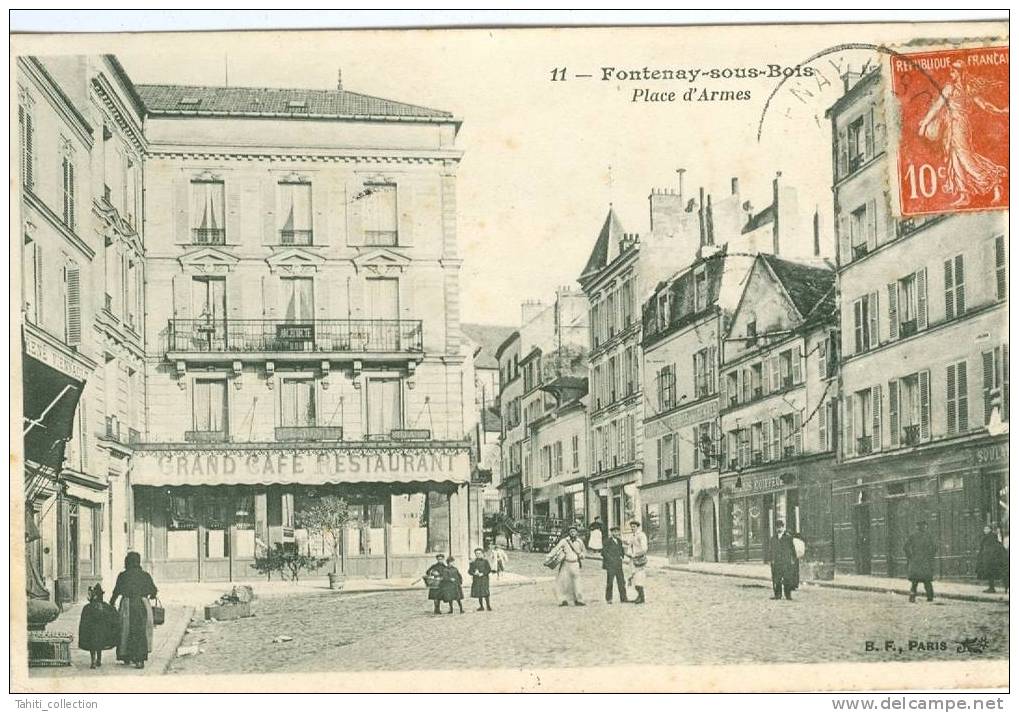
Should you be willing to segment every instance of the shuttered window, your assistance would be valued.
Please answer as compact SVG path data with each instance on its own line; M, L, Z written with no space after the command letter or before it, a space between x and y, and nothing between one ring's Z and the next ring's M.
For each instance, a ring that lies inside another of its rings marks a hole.
M1003 236L997 236L994 240L994 259L996 283L996 293L997 299L1002 300L1007 298L1007 268L1005 248L1005 240Z
M946 372L946 399L947 433L951 435L968 431L968 386L966 366L966 361L948 365Z
M952 319L961 316L965 313L965 301L963 255L958 255L944 262L945 306L946 319Z
M997 406L1001 420L1004 422L1008 420L1009 398L1008 347L1007 344L982 353L983 390L984 404L984 425L989 423L992 411Z
M82 337L81 293L80 276L80 267L71 261L64 269L65 325L65 343L70 346L80 346Z
M22 105L19 109L20 168L23 187L30 189L34 187L34 124L32 115L29 109Z
M62 185L63 209L62 218L65 225L73 230L76 228L76 219L75 172L73 162L66 156L62 158Z

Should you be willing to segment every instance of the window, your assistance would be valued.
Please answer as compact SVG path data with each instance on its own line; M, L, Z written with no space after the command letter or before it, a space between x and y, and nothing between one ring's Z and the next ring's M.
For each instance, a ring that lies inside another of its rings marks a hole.
M397 378L372 378L368 380L367 397L367 412L368 434L372 436L388 436L392 431L403 428L403 409L401 380Z
M657 446L658 480L667 480L677 475L678 453L678 439L675 434L670 433L658 439Z
M24 240L23 266L22 271L24 278L22 299L25 319L33 324L40 324L42 316L42 249L40 244L26 236Z
M65 343L70 346L80 346L82 338L81 290L80 277L80 267L70 260L64 268L64 331Z
M782 457L787 458L796 456L802 454L802 418L801 413L797 412L792 414L784 414L780 418Z
M226 383L226 379L195 379L193 386L193 430L199 432L212 432L225 433L227 429L227 423L228 409Z
M922 371L889 382L889 437L891 446L913 446L930 439L930 377L928 371Z
M572 471L577 472L580 466L580 442L579 435L574 435L571 442L572 448Z
M215 277L193 277L192 282L192 307L195 318L213 322L224 319L226 315L226 301L225 278Z
M873 430L872 391L868 389L857 391L853 397L855 403L854 428L856 440L855 445L857 455L867 455L873 451Z
M557 441L554 445L553 450L555 467L554 471L556 475L561 475L564 471L563 454L562 441Z
M756 320L751 320L746 325L746 338L744 346L748 348L756 345L757 341L757 329Z
M928 324L927 306L926 269L922 269L887 285L888 300L889 334L890 338L895 339L907 337L927 328ZM876 345L876 340L872 343Z
M63 206L62 219L65 225L73 231L76 227L76 192L75 169L74 164L69 156L62 157L62 186Z
M946 372L946 400L947 434L965 433L969 429L968 422L968 386L966 366L966 361L948 365Z
M665 292L659 295L658 300L658 309L659 329L663 330L667 329L671 321L671 314L672 296L671 291L667 288Z
M315 384L313 378L283 378L280 391L281 403L281 427L312 427L316 425L316 403Z
M726 377L726 391L729 396L729 407L734 406L738 404L739 398L739 371L731 371Z
M854 119L843 129L839 132L838 141L838 153L836 167L836 178L843 178L862 167L866 162L872 158L880 147L881 139L875 132L875 120L873 107L869 111Z
M707 347L695 353L693 358L694 366L694 375L695 397L702 398L715 393L716 367L716 347Z
M708 301L707 278L705 270L702 266L696 271L694 276L695 296L694 312L698 312L704 309L708 306Z
M32 113L26 105L19 105L18 113L19 117L20 163L22 186L31 190L34 186L34 123Z
M311 184L306 182L280 182L279 187L281 224L280 229L280 244L285 245L311 245L313 241L311 195Z
M751 392L752 398L760 398L763 394L762 377L763 371L763 367L761 363L758 363L751 366L750 370L751 382Z
M749 429L742 428L737 430L737 443L739 458L739 465L742 469L748 467L751 463L750 438Z
M756 422L751 425L750 440L751 446L751 465L759 465L763 460L764 431L762 422Z
M366 185L366 196L362 199L363 209L362 217L363 221L365 244L379 246L394 246L398 244L397 188L395 184L389 183L376 183Z
M1007 295L1007 264L1005 246L1005 240L1003 236L997 236L994 240L994 259L996 283L996 293L997 299L1002 300L1006 299Z
M982 353L983 386L984 406L984 425L989 424L993 411L997 409L1001 422L1007 422L1009 411L1009 383L1008 360L1008 345L1006 344Z
M878 292L873 292L853 302L854 338L855 353L864 352L878 345Z
M128 260L127 267L127 279L126 290L127 294L125 314L127 325L132 328L138 328L137 318L140 314L139 305L139 295L138 290L139 282L138 273L140 270L138 264L133 260Z
M193 203L191 213L192 239L193 244L203 244L220 245L225 244L225 187L223 181L191 181Z
M693 427L693 463L694 470L705 469L716 467L717 462L716 458L718 445L718 422L704 422Z
M660 413L671 409L676 406L676 378L675 367L671 364L660 369L658 373L658 409Z
M944 262L945 302L945 315L948 320L962 316L965 312L964 268L963 255L960 254Z
M795 349L788 350L781 352L778 356L779 377L778 382L774 387L780 389L788 388L796 384L802 383L802 364L801 349L798 345Z

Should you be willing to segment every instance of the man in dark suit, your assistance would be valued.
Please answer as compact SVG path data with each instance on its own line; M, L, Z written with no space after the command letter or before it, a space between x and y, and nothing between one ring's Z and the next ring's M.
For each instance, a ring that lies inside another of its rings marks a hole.
M623 563L625 552L624 545L620 537L620 530L618 526L613 526L610 530L609 538L604 542L602 550L602 566L606 573L606 583L605 596L606 602L611 603L613 595L613 582L614 580L620 596L620 602L628 602L623 571Z
M784 521L778 520L776 524L776 534L771 541L771 570L774 594L773 599L780 600L784 595L785 599L790 600L792 591L798 588L799 580L799 564L794 542L793 535L786 530Z

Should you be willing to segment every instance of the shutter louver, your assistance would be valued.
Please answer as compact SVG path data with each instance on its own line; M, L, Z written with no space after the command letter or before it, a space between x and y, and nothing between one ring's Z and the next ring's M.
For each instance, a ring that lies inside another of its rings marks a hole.
M66 313L66 343L70 346L77 346L81 344L82 332L81 305L80 271L78 266L72 264L65 267Z
M984 351L982 355L983 386L984 404L984 425L989 423L992 407L992 399L994 375L993 351Z
M839 252L838 256L839 264L843 266L849 264L852 260L852 255L850 234L849 219L847 215L840 215L838 219L838 230Z
M228 242L239 243L243 242L240 228L241 220L241 200L240 191L237 181L231 180L226 183L224 190L226 194L225 239Z
M414 227L416 191L414 185L406 182L402 182L397 185L398 233L397 244L404 247L414 246Z
M855 455L856 445L854 429L853 406L853 395L850 394L845 397L844 402L845 418L844 418L846 438L845 441L845 454L849 456Z
M882 411L883 407L882 392L880 384L871 388L872 416L872 448L875 452L881 450L882 438Z
M262 219L260 228L261 236L261 244L267 246L274 246L281 243L281 238L277 232L277 223L276 216L278 208L279 192L278 184L272 175L263 177L261 188L261 215Z
M848 133L845 128L838 133L837 145L838 157L837 155L836 178L839 179L844 178L848 173Z
M875 144L874 109L871 107L865 118L864 126L865 138L865 157L868 161L873 158L875 154Z
M879 301L878 292L874 291L868 297L868 340L869 348L875 348L880 345L879 332Z
M877 249L877 226L876 201L873 199L866 203L866 241L869 253Z
M772 439L772 423L770 419L766 419L762 425L763 440L762 449L762 457L763 461L767 462L771 460L772 456L771 437Z
M957 363L955 368L956 386L957 412L957 425L959 433L964 433L969 430L968 421L968 391L967 364L965 361Z
M946 370L946 404L947 426L947 434L956 434L958 426L957 422L956 385L956 368L954 364L949 364Z
M192 186L184 175L180 174L175 179L173 195L174 225L174 241L185 244L193 242L190 232L190 205L189 192Z
M898 339L898 324L897 301L897 283L893 282L887 285L889 323L889 336L892 341Z
M944 294L945 302L945 316L948 321L955 317L955 303L954 296L953 261L950 259L944 261L944 286L945 290Z
M800 384L802 381L802 349L800 345L796 345L792 353L791 358L792 362L791 367L792 384Z
M919 373L920 424L920 437L922 441L926 441L930 439L931 435L930 424L930 384L929 371L926 370Z
M917 330L924 330L928 328L927 298L927 281L926 268L915 272L915 283L917 299Z
M890 447L894 448L899 446L900 440L898 406L898 398L899 394L898 381L893 380L888 382L889 396L889 435Z
M695 425L692 429L693 457L693 470L695 471L699 470L701 458L700 457L702 444L699 438L699 427Z
M345 200L346 228L346 243L350 246L358 246L364 244L363 226L362 221L365 197L359 197L364 188L363 184L355 180L351 180L346 183Z
M828 425L828 413L829 403L820 403L818 410L818 424L819 450L823 452L828 450L828 435L827 431Z
M965 312L964 263L962 254L955 257L955 293L956 300L955 307L955 311L958 316L962 316Z
M802 413L798 411L793 414L793 439L794 455L801 455L802 453L803 436L802 429Z

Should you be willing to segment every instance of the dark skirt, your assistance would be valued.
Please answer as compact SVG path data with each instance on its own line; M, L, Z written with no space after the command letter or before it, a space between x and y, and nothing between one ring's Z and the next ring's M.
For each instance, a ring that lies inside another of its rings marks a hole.
M443 581L440 587L440 592L441 600L445 602L459 601L463 599L463 591L459 584L453 581Z
M151 650L152 636L152 620L150 610L145 599L141 597L122 597L120 605L121 627L121 635L117 650L117 660L133 663L146 661Z
M78 647L83 650L94 651L99 651L111 649L117 646L120 640L120 616L116 609L107 603L103 602L91 602L84 607L80 617L78 633Z
M483 576L474 576L472 580L471 593L471 598L490 597L489 575Z

